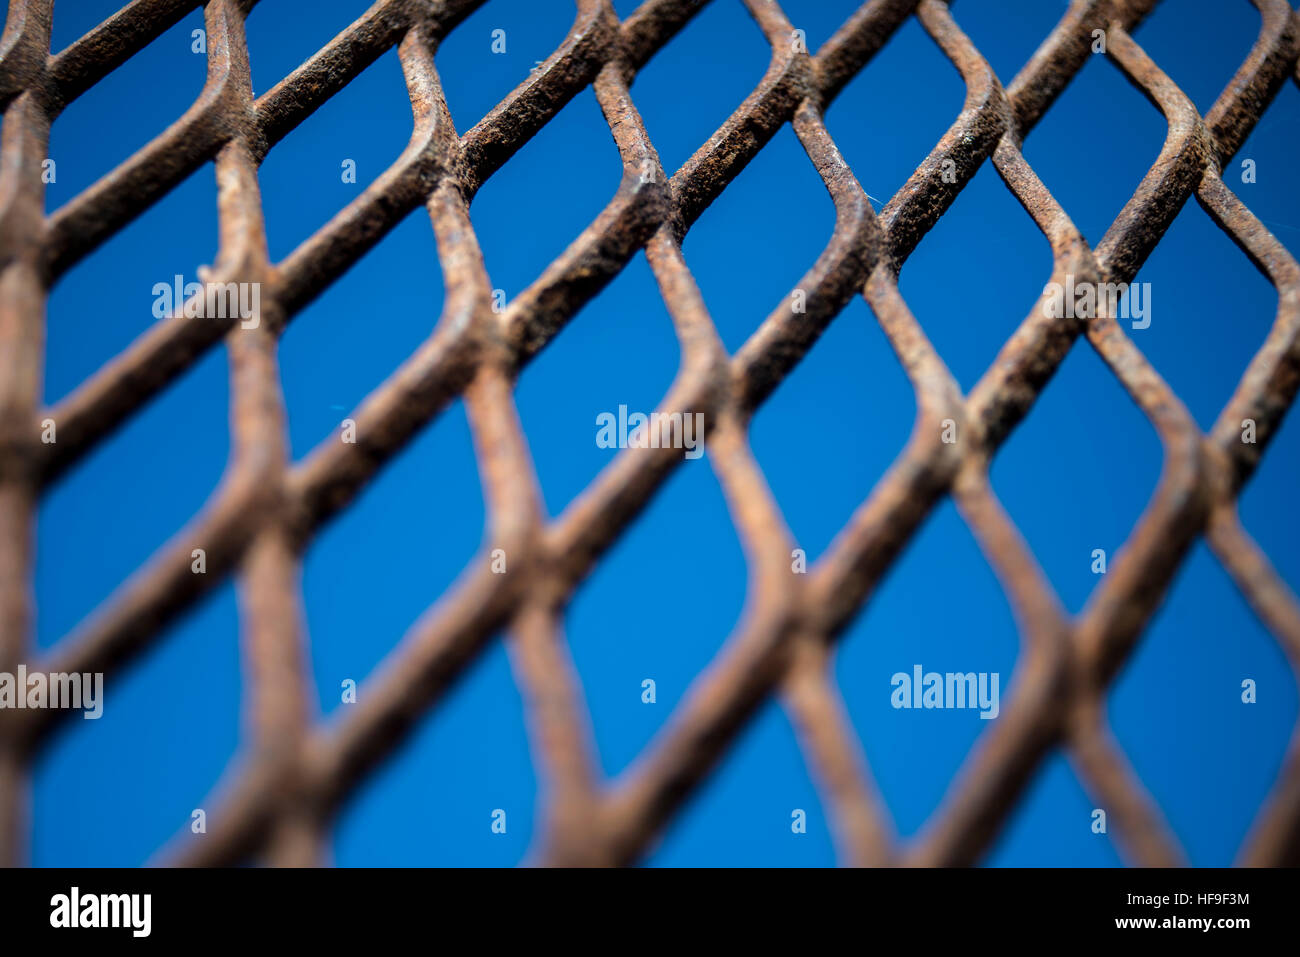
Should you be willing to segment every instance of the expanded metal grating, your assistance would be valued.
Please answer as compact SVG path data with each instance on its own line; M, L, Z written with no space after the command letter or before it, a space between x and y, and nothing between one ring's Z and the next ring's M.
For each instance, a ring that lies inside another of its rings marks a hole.
M230 355L234 440L226 477L204 510L33 670L116 674L226 575L237 575L252 733L202 836L179 837L160 860L182 864L316 863L333 811L403 739L493 636L506 633L523 688L545 807L534 859L555 865L635 862L769 697L777 694L795 722L845 864L965 864L982 858L1050 749L1062 746L1134 864L1178 864L1183 854L1107 729L1103 696L1200 535L1300 672L1300 606L1237 521L1236 500L1300 387L1300 266L1223 183L1221 174L1287 78L1299 78L1300 18L1284 0L1254 0L1263 22L1254 48L1205 118L1128 35L1157 0L1077 0L1005 90L942 0L871 0L811 55L776 1L744 0L773 51L764 79L723 125L671 178L663 172L628 89L638 70L704 6L697 0L649 0L621 23L606 0L576 0L577 20L558 50L463 136L454 131L433 62L438 43L483 0L382 0L273 89L253 97L243 23L256 0L207 0L208 80L198 101L164 133L47 218L41 172L54 116L199 4L193 0L136 0L55 57L49 54L52 0L12 0L0 50L0 436L0 672L30 659L33 508L42 491L224 337ZM639 759L616 781L599 781L560 626L568 599L684 456L673 448L626 448L559 517L547 522L511 393L517 374L643 247L677 331L683 363L659 411L705 413L708 452L745 549L750 579L747 611L734 634ZM1054 281L1129 283L1192 195L1278 290L1274 327L1210 432L1205 435L1113 317L1052 318L1036 305L969 395L963 395L899 294L897 271L987 158L1051 244ZM1013 606L1023 648L1009 702L985 731L928 826L908 844L893 837L828 670L829 651L931 509L951 494ZM457 397L465 398L490 514L481 553L329 724L313 722L301 626L299 560L318 530L352 501L386 462ZM1069 619L988 485L989 462L1080 336L1097 352L1160 434L1166 462L1154 497L1083 613ZM908 446L808 574L791 574L792 539L747 445L748 419L856 294L870 304L914 386L919 413ZM40 405L46 295L62 275L212 158L219 186L220 246L211 281L261 283L260 323L165 318L51 409ZM438 329L354 412L356 443L329 437L299 464L289 460L276 343L287 322L423 203L435 229L447 296ZM829 243L799 284L735 355L726 354L680 251L687 229L788 120L833 199L837 221ZM587 85L592 85L625 167L619 191L597 219L505 309L497 311L468 210L480 185ZM415 115L409 147L376 181L278 264L268 260L258 164L287 134L395 44ZM1020 144L1092 54L1095 30L1104 30L1106 55L1165 115L1169 133L1159 157L1094 251L1022 157ZM967 99L953 126L878 215L821 121L826 106L913 15L963 75ZM25 860L27 765L66 710L0 711L0 864ZM1300 732L1238 856L1242 864L1300 863ZM191 573L193 547L206 549L207 574ZM1241 420L1257 422L1257 443L1242 443ZM41 442L43 420L57 422L57 442ZM509 557L504 574L491 568L494 549Z

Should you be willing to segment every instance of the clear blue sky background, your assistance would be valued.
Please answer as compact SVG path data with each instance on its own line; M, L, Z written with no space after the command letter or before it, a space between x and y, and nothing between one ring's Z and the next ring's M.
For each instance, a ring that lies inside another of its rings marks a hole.
M1281 653L1204 547L1197 548L1109 699L1115 734L1196 865L1228 864L1277 770L1297 711L1297 692ZM237 751L241 727L237 606L229 583L178 624L139 666L110 682L103 720L70 722L36 767L33 856L36 864L138 864L189 822ZM730 632L745 599L744 559L708 463L688 461L577 594L566 625L604 773L616 775L645 747ZM1017 638L1005 596L953 506L941 506L843 639L834 673L898 832L917 833L986 724L971 711L894 711L888 677L919 662L928 669L1014 672ZM304 566L305 615L321 712L335 711L343 678L363 679L477 551L485 515L465 415L457 404L418 437L312 545ZM217 348L50 491L38 512L37 644L48 649L80 622L204 504L219 481L229 452L227 357ZM536 786L517 688L498 642L341 814L331 848L338 864L515 864L530 845ZM1090 348L1081 342L993 464L993 485L1069 610L1081 609L1098 580L1089 570L1091 549L1118 550L1153 492L1163 457L1154 431ZM915 410L910 387L869 309L855 299L755 418L752 445L795 537L815 560L905 445ZM680 354L665 307L641 254L523 373L516 399L550 513L558 514L610 460L592 441L599 411L654 408L673 377ZM442 287L428 215L418 209L289 326L280 352L294 457L303 457L429 334L442 308ZM1047 243L987 163L903 269L902 294L964 388L970 388L1032 306L1052 267ZM735 350L807 270L831 235L834 208L788 125L701 217L684 250L727 348ZM1154 286L1153 322L1135 341L1207 428L1274 321L1276 292L1192 201L1139 275ZM54 403L150 326L153 284L213 262L217 246L214 175L209 163L61 280L50 297L45 397ZM493 284L515 296L601 211L621 177L614 143L590 89L577 97L482 188L471 210ZM828 864L834 859L825 819L784 713L767 706L648 860L653 864ZM409 137L411 116L397 57L391 50L274 149L261 169L271 256L280 260L393 162ZM1104 57L1093 58L1025 144L1026 157L1094 245L1160 151L1165 121ZM887 200L958 115L965 90L957 72L913 20L830 108L826 123L868 193ZM177 118L202 88L205 59L189 51L198 10L69 107L53 125L48 209L60 207ZM715 0L638 77L631 92L667 169L677 169L751 91L768 65L768 46L738 0ZM492 0L448 37L436 57L457 129L468 129L560 43L574 16L569 0ZM1204 113L1252 46L1260 20L1247 0L1166 0L1136 37ZM1108 839L1089 832L1091 803L1062 756L1044 765L988 860L993 864L1110 865L1119 861ZM366 9L363 0L262 0L247 23L255 91L268 89ZM1239 155L1257 160L1258 183L1228 182L1285 244L1300 250L1300 204L1294 184L1300 93L1289 83ZM1293 412L1242 500L1242 519L1292 587L1300 586L1300 527L1293 508L1300 465L1300 417ZM1066 0L960 0L954 15L1007 84L1060 16ZM856 0L786 0L783 6L815 50L849 14ZM58 0L52 46L58 51L111 13L115 0ZM1259 682L1258 705L1238 701L1244 677ZM489 833L492 809L508 810L507 834ZM791 809L808 811L808 834L791 834ZM657 680L658 704L641 704L640 681ZM507 30L507 54L491 54L491 30ZM355 159L359 183L340 182L340 163Z

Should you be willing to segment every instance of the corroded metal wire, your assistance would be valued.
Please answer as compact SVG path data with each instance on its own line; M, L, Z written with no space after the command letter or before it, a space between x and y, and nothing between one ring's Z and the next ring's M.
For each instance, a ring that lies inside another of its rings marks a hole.
M671 178L663 171L629 92L637 71L703 7L699 0L649 0L621 23L606 0L576 0L577 17L562 45L470 131L454 130L432 59L438 44L482 0L382 0L269 92L252 96L243 21L256 0L207 0L208 79L197 101L171 128L46 218L40 172L51 123L65 106L198 5L197 0L136 0L57 56L49 56L51 0L12 0L0 51L0 565L0 671L30 660L32 519L41 492L224 337L231 366L234 441L227 475L203 510L34 669L118 672L226 575L237 578L249 691L247 745L223 781L207 835L178 838L161 859L186 864L318 862L331 815L374 767L385 759L495 635L504 634L524 697L543 793L538 863L615 865L638 859L764 701L777 694L797 727L845 864L976 862L990 846L1049 750L1064 747L1091 797L1109 810L1122 851L1137 864L1179 863L1183 853L1107 728L1103 696L1201 534L1300 674L1300 605L1237 522L1236 501L1300 387L1300 266L1228 189L1219 176L1300 60L1300 18L1284 0L1254 0L1263 21L1254 49L1204 118L1129 36L1157 0L1077 0L1005 89L941 0L870 0L813 56L791 43L793 27L773 0L744 0L772 47L767 74L721 128ZM681 342L681 366L659 410L705 413L710 457L744 547L750 575L747 608L734 633L639 759L615 781L599 780L587 716L563 637L564 608L578 587L683 458L672 449L626 448L559 517L547 521L512 393L516 375L643 248ZM1201 430L1114 318L1052 319L1036 305L974 388L964 396L898 291L898 269L987 159L1052 246L1052 281L1130 282L1187 200L1193 196L1279 291L1275 324L1209 435ZM925 830L905 846L893 834L828 668L832 648L931 509L950 494L1007 593L1022 638L1016 681L999 719L983 733ZM465 399L487 499L488 523L481 552L369 679L357 702L326 724L314 720L299 585L301 554L397 452L457 397ZM1166 462L1152 501L1082 614L1069 618L988 483L990 461L1080 338L1094 348L1158 431ZM807 576L790 574L791 536L748 446L747 422L846 305L861 293L879 321L916 391L917 419L907 447ZM259 327L185 320L179 307L49 410L39 403L46 295L62 275L210 159L216 162L221 241L211 280L263 284ZM434 226L447 296L433 334L355 410L356 444L326 440L298 464L289 460L276 350L285 325L421 204ZM835 203L836 223L827 246L799 283L804 309L787 296L734 355L727 355L681 252L682 238L704 210L788 121ZM589 84L612 131L625 172L617 193L595 221L499 314L468 212L477 188ZM268 258L256 169L274 145L394 44L406 78L415 123L410 143L388 171L278 264ZM1170 130L1160 155L1094 251L1021 155L1020 145L1089 57L1095 29L1107 31L1107 56L1164 114ZM913 15L963 76L967 100L951 128L878 216L822 123L828 104ZM62 712L0 712L0 863L23 861L27 766ZM1300 729L1239 858L1243 864L1300 863ZM191 548L206 549L207 575L191 574ZM43 418L57 421L57 444L38 441ZM1257 444L1238 440L1243 418L1257 422ZM504 575L489 568L493 549L510 557ZM940 440L949 418L960 440Z

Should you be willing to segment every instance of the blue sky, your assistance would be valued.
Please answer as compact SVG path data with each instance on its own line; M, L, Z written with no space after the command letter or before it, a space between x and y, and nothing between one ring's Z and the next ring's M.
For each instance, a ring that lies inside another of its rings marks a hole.
M1297 692L1281 653L1204 546L1197 546L1108 700L1115 735L1196 865L1227 865L1278 769L1297 711ZM228 583L177 624L137 667L109 681L104 718L71 722L41 757L35 773L33 859L36 864L139 864L188 822L238 750L241 722L237 608ZM581 588L564 623L604 774L619 774L649 742L729 633L745 601L745 563L714 474L704 460L686 462ZM888 677L912 669L995 671L1014 682L1017 638L1007 601L959 514L947 501L936 510L841 641L833 671L898 833L913 836L934 810L985 723L970 711L894 711ZM457 403L426 429L310 547L302 574L312 670L322 716L339 708L340 681L364 678L477 552L485 513L465 415ZM48 492L37 516L37 645L54 646L196 512L219 483L229 451L226 351L216 348ZM337 864L516 864L530 845L536 786L518 691L503 647L497 642L342 812L331 841ZM1118 550L1155 489L1163 456L1153 429L1088 345L1080 342L992 466L992 485L1069 611L1081 609L1098 580L1089 569L1092 549ZM815 560L905 445L916 409L910 387L868 307L855 299L754 418L753 451L798 542ZM592 439L599 411L654 408L675 374L680 349L642 253L523 372L515 397L549 513L558 514L611 459ZM293 457L302 458L429 334L442 308L442 284L428 215L418 209L289 325L280 353ZM901 293L964 389L971 387L1033 305L1052 267L1047 242L987 163L901 272ZM1195 202L1188 203L1137 279L1153 284L1153 323L1133 338L1204 428L1212 423L1273 321L1277 294ZM690 230L683 250L727 349L736 350L816 259L834 227L833 205L787 125ZM214 173L209 163L61 279L49 298L45 398L53 404L150 326L153 284L212 262L217 244ZM618 154L591 90L584 91L481 188L471 211L492 283L514 297L601 211L620 182ZM660 865L831 864L830 834L787 717L767 705L647 860ZM391 50L272 150L260 172L271 257L282 259L395 160L410 134L411 114L396 53ZM1025 157L1094 245L1159 153L1165 121L1104 57L1091 59L1025 144ZM956 70L913 19L836 100L825 122L867 192L891 197L959 113L965 89ZM63 205L176 119L200 92L206 64L190 48L197 10L69 107L52 127L49 211ZM639 74L631 93L666 168L677 169L751 91L769 62L767 43L738 0L715 0ZM574 16L570 0L491 0L445 40L435 57L457 129L467 130L561 42ZM1247 0L1166 0L1135 37L1204 113L1251 49L1259 17ZM1089 832L1091 802L1059 754L1045 764L987 860L994 865L1114 865L1109 839ZM1300 248L1300 201L1291 178L1300 135L1300 91L1288 83L1238 156L1257 160L1257 183L1226 182L1291 249ZM364 0L316 0L309 18L293 0L261 0L247 23L254 91L265 91L366 9ZM1291 414L1241 501L1242 521L1293 588L1300 586L1300 528L1293 505L1300 464L1300 416ZM1065 0L960 0L954 16L1007 84L1064 11ZM857 5L853 0L785 0L783 8L816 49ZM59 0L52 47L60 50L114 10L114 0ZM1239 703L1241 678L1258 680L1258 704ZM791 809L808 811L808 834L790 833ZM642 678L657 680L658 703L641 704ZM507 834L491 834L489 815L507 809ZM356 160L357 184L340 182L342 160ZM490 51L495 28L507 30L507 54Z

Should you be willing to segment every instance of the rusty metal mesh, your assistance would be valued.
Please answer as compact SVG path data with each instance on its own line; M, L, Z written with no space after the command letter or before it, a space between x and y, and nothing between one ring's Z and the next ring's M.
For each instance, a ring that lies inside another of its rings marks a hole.
M792 25L774 0L744 0L772 46L763 81L677 173L665 176L628 90L637 71L702 7L696 0L649 0L621 23L606 0L580 0L569 36L526 81L464 135L454 131L433 63L438 42L482 0L382 0L279 84L253 97L243 23L255 0L207 0L208 78L199 100L163 134L47 218L40 174L51 122L63 107L200 4L193 0L136 0L55 57L48 54L52 0L12 0L0 50L0 104L4 104L0 225L0 671L29 658L33 506L44 489L224 337L230 356L234 440L226 477L203 511L34 669L115 674L228 574L238 578L250 737L219 791L206 835L180 837L159 859L187 864L316 862L337 806L396 747L491 638L506 633L525 700L542 789L537 862L599 864L636 861L771 694L783 700L818 783L843 862L958 864L982 857L1050 749L1064 747L1092 800L1108 810L1122 852L1137 864L1179 863L1183 854L1107 729L1103 695L1201 534L1261 620L1300 668L1300 606L1238 523L1235 502L1300 386L1300 266L1223 183L1220 175L1298 62L1300 18L1284 0L1254 0L1263 21L1256 45L1205 117L1128 35L1157 0L1077 0L1005 89L940 0L871 0L811 56L792 41ZM639 759L615 781L600 781L561 628L564 607L581 582L683 457L678 449L626 448L557 519L546 521L511 393L517 372L643 247L679 336L683 362L659 411L705 412L708 452L748 558L749 605L733 635ZM1036 306L969 394L963 395L898 293L898 268L988 158L1052 245L1054 281L1130 282L1191 195L1276 287L1280 305L1271 331L1212 430L1205 435L1114 318L1054 319ZM892 834L827 667L830 649L931 509L950 494L1000 580L1016 617L1022 645L1010 701L980 739L926 829L906 844ZM300 612L299 561L319 527L347 506L385 463L459 395L466 401L490 515L481 553L330 723L313 722ZM1070 620L988 485L989 462L1080 336L1095 350L1153 424L1163 444L1165 468L1147 509L1083 613ZM747 445L747 421L851 298L865 296L914 386L919 412L909 444L808 575L790 574L791 539ZM261 325L163 319L51 409L40 404L45 295L60 276L211 158L219 184L220 245L211 280L262 283ZM356 444L329 438L298 464L289 459L275 348L285 324L420 204L433 221L447 294L438 328L355 412ZM681 253L681 240L694 221L788 120L831 195L837 221L827 246L800 282L806 312L783 300L735 355L726 354ZM467 208L479 186L589 83L617 142L625 177L605 211L524 291L498 313ZM397 45L415 117L409 147L373 184L278 264L268 261L257 175L260 160L294 128L392 45ZM1024 160L1019 145L1090 55L1094 30L1106 30L1106 56L1164 113L1169 131L1160 155L1094 251ZM823 109L912 15L960 71L968 92L960 115L918 169L877 215L822 124ZM27 764L65 711L0 712L0 863L24 860ZM1249 865L1300 861L1300 733L1239 855ZM207 574L191 573L192 548L206 549ZM39 441L42 419L56 420L57 443ZM1257 445L1239 440L1245 418L1257 421ZM504 575L489 566L495 548L509 556ZM941 441L943 420L957 424L958 442Z

